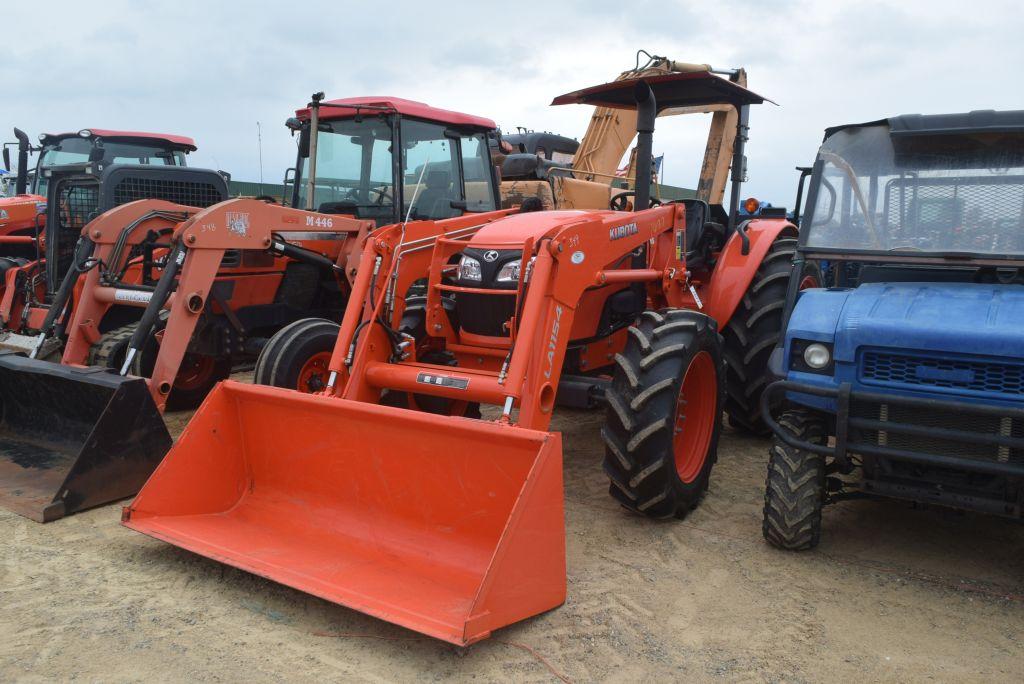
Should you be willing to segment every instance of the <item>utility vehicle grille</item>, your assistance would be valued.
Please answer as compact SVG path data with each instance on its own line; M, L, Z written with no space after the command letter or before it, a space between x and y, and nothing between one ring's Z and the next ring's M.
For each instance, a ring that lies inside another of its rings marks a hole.
M940 430L957 430L980 435L997 435L1005 437L1024 438L1024 419L1014 419L1003 416L993 416L942 409L896 405L855 400L851 407L851 415L857 418L925 427L934 430L930 436L910 435L892 431L858 428L851 429L852 441L914 452L944 455L979 460L985 460L1024 465L1024 450L963 440L946 438L941 435Z
M942 359L871 350L864 352L860 370L861 380L890 385L906 385L953 389L969 393L1002 395L1016 397L1024 396L1024 364L1009 362L994 363L985 361L971 360Z
M158 199L194 207L208 207L223 200L220 189L211 184L199 182L138 177L128 177L118 183L113 191L113 202L115 206L141 199Z

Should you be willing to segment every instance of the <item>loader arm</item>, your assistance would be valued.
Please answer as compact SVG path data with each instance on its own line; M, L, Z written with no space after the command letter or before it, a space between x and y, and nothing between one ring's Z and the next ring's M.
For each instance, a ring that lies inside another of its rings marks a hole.
M201 314L206 307L221 264L228 250L246 250L267 251L318 265L334 264L340 278L348 262L347 257L358 248L358 241L373 229L374 223L342 216L319 214L248 199L234 199L198 212L177 227L172 240L180 254L180 276L165 300L152 297L127 352L140 348L160 310L165 308L169 313L149 385L150 392L159 409L163 410Z
M475 292L471 289L442 283L442 269L470 235L442 231L434 224L418 224L415 242L433 242L432 251L406 255L400 268L410 270L409 279L428 274L427 323L430 336L443 339L448 349L465 359L482 359L445 369L400 358L393 335L402 313L385 309L386 289L394 264L393 255L400 235L395 228L383 231L367 244L365 258L381 264L358 286L375 293L357 319L352 309L348 310L330 368L342 382L333 387L337 397L376 404L385 389L504 406L503 422L509 422L513 407L520 408L516 426L544 431L548 428L577 304L586 289L612 283L657 283L649 289L659 305L687 302L686 270L674 246L684 237L685 209L682 205L668 205L636 213L605 212L582 215L578 220L563 224L524 245L523 263L531 263L529 282L507 293L517 299L516 310L521 312L513 322L510 348L495 360L492 349L477 349L465 343L451 327L440 301L441 293ZM607 268L641 246L653 243L646 268L614 269ZM506 247L474 241L474 248Z

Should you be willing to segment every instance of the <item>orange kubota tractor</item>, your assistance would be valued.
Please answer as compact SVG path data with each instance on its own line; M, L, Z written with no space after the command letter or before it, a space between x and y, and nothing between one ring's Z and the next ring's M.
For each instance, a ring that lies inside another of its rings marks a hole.
M300 133L298 176L292 201L317 207L319 212L287 208L252 199L229 200L206 209L156 200L135 202L108 211L86 225L70 269L29 347L35 351L51 338L66 338L61 365L18 356L0 357L0 398L5 408L0 424L0 502L41 522L134 494L171 444L159 414L166 408L194 408L214 383L228 375L234 361L254 357L270 335L284 327L283 335L306 337L307 328L292 322L312 314L336 331L365 236L379 224L396 223L400 217L443 218L494 208L497 186L489 163L487 139L494 131L494 122L395 98L355 98L322 103L320 94L288 124ZM324 386L327 361L311 359L290 382L309 391ZM73 297L72 313L57 321Z
M636 188L635 211L550 211L472 217L446 222L415 221L382 230L367 240L360 269L329 361L326 388L313 395L286 388L223 382L209 397L122 518L127 527L460 646L487 637L493 630L560 605L566 592L561 449L560 435L548 431L558 395L582 383L602 392L607 405L605 466L612 495L627 508L658 518L684 515L702 499L715 458L724 390L724 354L719 334L777 239L797 230L783 216L738 225L710 226L705 204L694 200L651 207L649 174ZM748 108L762 97L707 72L621 80L556 99L638 110L638 169L649 169L655 115L665 107L717 103L735 107L745 130ZM299 366L301 341L279 338L266 346L259 363ZM478 419L480 403L500 407L490 419Z

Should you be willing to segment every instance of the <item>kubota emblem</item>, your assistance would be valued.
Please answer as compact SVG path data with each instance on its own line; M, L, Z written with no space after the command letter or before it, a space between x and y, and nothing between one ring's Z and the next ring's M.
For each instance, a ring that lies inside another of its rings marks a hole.
M493 262L497 259L499 255L498 251L494 250L487 250L483 255L483 260L489 263Z
M250 221L248 213L234 212L226 212L226 221L229 232L243 237L247 236Z
M610 241L621 239L638 233L639 232L637 224L634 222L615 227L609 229L609 237Z

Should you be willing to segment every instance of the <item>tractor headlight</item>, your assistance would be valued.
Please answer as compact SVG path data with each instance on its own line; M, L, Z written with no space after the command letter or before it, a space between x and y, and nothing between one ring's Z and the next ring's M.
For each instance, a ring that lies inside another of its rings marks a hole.
M821 370L827 368L831 361L831 353L827 346L821 343L812 343L805 348L803 354L803 358L808 367L815 370Z
M496 278L496 282L519 282L521 271L521 259L517 259L507 263L500 269ZM531 266L536 257L532 257L529 263ZM529 265L526 272L529 273Z
M458 278L461 280L466 280L478 282L482 280L481 264L477 259L463 255L459 261L458 270Z

